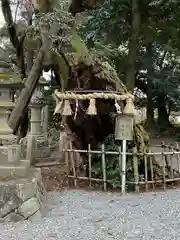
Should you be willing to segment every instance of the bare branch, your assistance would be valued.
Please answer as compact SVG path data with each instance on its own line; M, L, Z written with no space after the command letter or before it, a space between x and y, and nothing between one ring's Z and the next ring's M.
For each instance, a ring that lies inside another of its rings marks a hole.
M4 18L6 22L8 30L10 40L12 44L16 50L16 54L18 62L18 66L21 74L21 77L24 78L26 77L25 69L24 58L23 44L25 37L25 32L19 41L15 27L15 23L13 21L12 13L9 0L1 0L2 12L3 12Z
M14 22L16 22L17 14L20 3L20 0L18 0L16 7L15 14Z
M17 47L19 44L18 38L16 32L15 25L13 21L12 12L10 7L10 3L9 0L1 0L1 6L4 18L7 25L8 30L10 39L11 42L14 47L14 48L18 48Z

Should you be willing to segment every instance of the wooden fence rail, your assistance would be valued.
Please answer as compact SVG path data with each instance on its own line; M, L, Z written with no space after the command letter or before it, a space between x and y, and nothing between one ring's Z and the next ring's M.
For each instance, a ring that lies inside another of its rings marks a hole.
M151 151L143 153L138 153L134 147L133 152L128 152L122 153L120 146L118 151L106 151L103 143L100 150L91 150L90 143L87 150L83 150L73 149L71 142L67 147L62 150L65 152L65 157L68 169L68 179L72 179L75 187L78 187L78 180L88 181L89 185L89 188L92 188L92 182L102 183L104 191L106 191L108 187L107 184L109 183L113 183L114 179L107 179L107 161L106 159L107 155L117 156L119 168L119 178L120 188L122 191L122 155L124 154L128 157L131 156L131 160L133 172L133 180L127 179L125 183L127 185L133 185L136 192L140 191L141 186L144 186L146 192L149 190L150 185L154 191L156 184L162 184L165 190L167 186L167 183L174 182L180 182L180 150L178 144L174 147L171 144L167 145L163 144L154 146L162 149L156 152ZM78 176L77 169L78 169L77 165L74 160L74 156L78 153L79 154L86 153L87 157L88 173L84 176ZM92 154L101 154L101 168L102 176L97 178L98 177L92 177ZM143 176L141 176L139 172L139 168L140 158L144 160L144 167ZM161 175L157 179L155 168L155 162L159 162L158 163L161 169ZM173 164L176 165L174 168Z

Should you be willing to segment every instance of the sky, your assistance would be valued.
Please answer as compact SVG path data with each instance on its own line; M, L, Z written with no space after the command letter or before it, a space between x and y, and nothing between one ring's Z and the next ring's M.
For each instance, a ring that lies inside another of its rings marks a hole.
M0 25L1 27L4 23L4 19L1 9L0 10Z

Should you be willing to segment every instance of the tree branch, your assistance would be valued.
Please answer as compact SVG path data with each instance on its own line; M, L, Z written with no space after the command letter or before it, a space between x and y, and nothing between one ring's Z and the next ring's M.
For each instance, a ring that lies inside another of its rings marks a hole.
M159 67L162 68L165 58L167 54L167 51L164 51L164 53L162 57L159 62Z
M16 55L21 76L22 79L26 77L25 66L24 62L24 58L23 43L25 38L25 34L24 33L20 40L19 41L17 33L16 31L15 24L13 20L12 13L9 0L1 0L1 5L4 18L7 25L7 27L9 35L10 40L13 46L16 50Z
M9 0L1 0L1 6L4 18L7 25L9 35L10 39L11 42L15 49L19 45L19 41L16 33L15 25L13 21L12 12L10 7L10 3Z
M21 124L21 118L25 111L28 105L34 90L42 73L42 68L45 52L48 49L47 44L46 46L42 46L38 55L35 60L32 68L25 83L25 86L21 92L17 102L16 106L13 110L8 120L8 125L13 129L13 133L16 134L20 124Z

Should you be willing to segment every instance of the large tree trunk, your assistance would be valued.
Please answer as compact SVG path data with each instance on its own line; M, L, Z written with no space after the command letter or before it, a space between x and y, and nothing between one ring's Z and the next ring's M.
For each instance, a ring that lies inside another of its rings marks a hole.
M127 64L126 80L125 80L127 88L129 91L133 92L135 83L136 62L137 51L138 45L138 39L140 28L140 15L139 4L139 0L133 0L132 3L132 25L131 36L129 42L129 48Z
M153 46L152 42L148 42L146 46L147 66L148 77L147 78L147 125L150 129L154 124L154 117L153 100L153 95L152 91L153 85L152 77L153 73Z
M165 103L165 98L163 96L159 96L158 99L158 124L160 128L160 131L163 131L167 129L170 124L169 121L169 116Z

